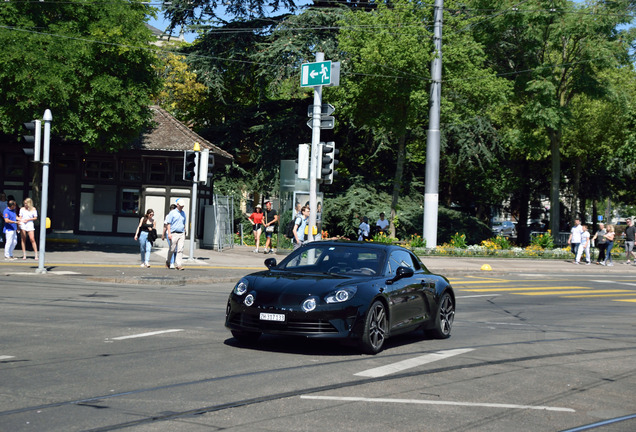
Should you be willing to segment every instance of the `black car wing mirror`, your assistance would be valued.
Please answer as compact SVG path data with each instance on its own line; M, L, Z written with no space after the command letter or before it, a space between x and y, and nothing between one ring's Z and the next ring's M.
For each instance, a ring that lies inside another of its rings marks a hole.
M409 267L401 266L397 268L395 277L393 278L388 280L385 282L389 285L403 278L410 277L414 276L414 270Z
M270 269L277 266L277 263L276 258L269 258L264 261L265 266Z

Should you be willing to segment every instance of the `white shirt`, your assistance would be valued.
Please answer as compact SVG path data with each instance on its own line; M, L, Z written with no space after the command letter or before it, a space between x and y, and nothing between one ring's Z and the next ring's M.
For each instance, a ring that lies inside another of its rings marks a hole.
M571 231L572 238L571 239L571 243L581 243L581 235L583 232L581 225L579 225L572 228Z
M376 226L380 227L380 229L384 230L385 228L389 226L389 222L387 219L381 220L383 219L378 219L377 223L376 221Z

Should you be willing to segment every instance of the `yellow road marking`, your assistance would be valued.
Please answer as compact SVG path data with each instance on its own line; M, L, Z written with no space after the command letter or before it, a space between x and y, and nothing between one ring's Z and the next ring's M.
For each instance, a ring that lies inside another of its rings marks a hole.
M578 286L569 286L564 287L525 287L493 288L471 289L459 289L462 291L479 292L483 292L498 291L496 292L505 291L509 292L538 290L555 289L563 290L578 289L576 290L587 289L591 290L595 288L589 288Z
M636 302L636 299L617 299L615 300L612 301L628 302Z
M580 295L576 295L568 296L566 297L578 298L599 297L606 297L627 296L636 296L636 291L634 291L629 293L615 294L596 294ZM632 300L628 300L626 301L630 301Z
M547 291L527 293L516 292L512 292L511 294L531 296L548 295L559 295L578 294L589 293L591 289L576 291ZM616 293L631 292L628 290L595 290L592 292L599 293Z

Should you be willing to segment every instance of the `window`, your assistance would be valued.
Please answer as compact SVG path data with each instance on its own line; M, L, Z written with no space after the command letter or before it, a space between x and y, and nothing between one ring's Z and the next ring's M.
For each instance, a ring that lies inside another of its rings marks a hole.
M148 176L148 181L156 183L166 183L167 177L167 165L164 161L156 160L148 161L148 170L147 168Z
M115 168L114 161L110 160L85 160L84 161L83 178L87 180L92 180L96 181L103 180L113 180L114 176Z
M402 251L398 250L393 252L390 257L387 266L386 275L395 275L397 268L401 266L412 268L415 272L421 268L419 264L408 251L404 250Z
M133 189L125 188L122 189L121 202L121 213L128 214L135 214L139 213L140 193L138 189Z
M141 182L143 169L142 168L142 162L139 160L126 160L122 162L122 180L127 181Z

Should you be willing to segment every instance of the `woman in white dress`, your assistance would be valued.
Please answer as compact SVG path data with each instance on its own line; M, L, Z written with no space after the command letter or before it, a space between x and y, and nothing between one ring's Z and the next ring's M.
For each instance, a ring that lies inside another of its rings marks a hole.
M26 198L23 203L24 205L20 210L19 214L21 219L19 225L21 233L23 255L23 259L26 260L26 240L28 235L28 237L35 253L35 260L38 260L38 253L37 244L35 238L35 230L34 221L38 218L37 210L33 205L31 198Z

